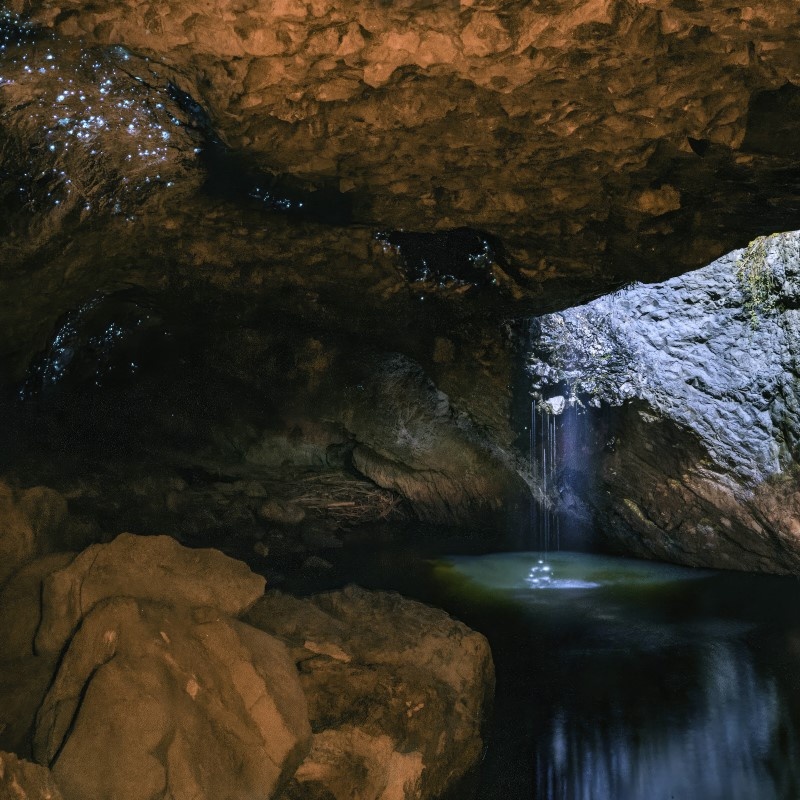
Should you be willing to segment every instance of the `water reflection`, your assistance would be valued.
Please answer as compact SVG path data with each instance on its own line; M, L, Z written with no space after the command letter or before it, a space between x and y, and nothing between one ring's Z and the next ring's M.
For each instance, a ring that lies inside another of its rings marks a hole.
M733 642L715 642L703 652L688 707L670 709L666 703L649 703L641 709L645 724L625 713L624 705L637 700L635 691L628 698L608 697L601 717L595 715L596 706L576 704L574 696L570 702L557 705L536 751L537 797L555 800L630 800L684 798L768 800L782 796L770 770L772 746L787 722L779 705L776 684L769 678L759 676L747 648Z
M436 567L437 582L448 589L448 604L490 637L498 673L495 727L478 797L482 800L796 800L800 795L800 743L796 732L800 715L800 686L795 679L800 648L794 609L800 607L800 587L795 581L697 570L641 561L573 553L550 553L548 576L541 576L541 553L507 553L449 558Z

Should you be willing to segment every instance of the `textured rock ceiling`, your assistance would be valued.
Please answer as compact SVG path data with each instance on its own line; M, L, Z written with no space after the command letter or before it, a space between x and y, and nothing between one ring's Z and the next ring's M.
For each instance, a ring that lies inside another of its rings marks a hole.
M442 3L416 0L347 3L325 0L146 0L139 3L18 0L18 10L64 35L148 55L157 74L168 77L205 107L218 134L230 147L255 157L263 168L335 187L351 197L356 222L390 228L430 230L469 226L499 236L523 286L554 275L594 275L600 286L632 278L660 277L700 265L759 233L797 226L800 207L800 148L796 124L800 87L800 16L793 1L765 0L745 6L715 0L557 0Z
M792 2L768 0L742 8L711 0L560 0L439 3L421 1L356 3L289 0L146 0L140 3L12 0L0 26L0 367L18 375L63 313L93 294L133 283L152 287L197 281L270 301L281 309L360 334L384 331L383 347L441 335L467 320L519 317L570 305L631 280L656 280L697 267L762 233L800 227L800 16ZM383 248L375 236L383 230L407 261L405 274L395 248ZM419 306L420 291L438 304L435 312ZM408 281L434 273L428 287Z

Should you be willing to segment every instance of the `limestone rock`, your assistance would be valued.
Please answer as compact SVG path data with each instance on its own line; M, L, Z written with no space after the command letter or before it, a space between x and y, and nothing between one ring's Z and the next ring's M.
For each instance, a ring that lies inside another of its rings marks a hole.
M437 523L454 524L480 519L482 514L488 518L502 509L523 487L512 465L499 448L494 448L465 417L458 417L445 394L438 390L417 364L399 354L379 360L373 373L360 392L350 394L341 413L342 423L353 435L357 443L352 454L353 466L380 486L397 492L407 499L421 520Z
M265 502L259 507L258 516L262 519L267 522L285 525L297 525L305 519L305 510L300 506L296 504L286 503L275 500L270 500Z
M36 543L34 531L27 516L17 503L13 490L6 483L0 483L0 586L21 566L32 559L36 554Z
M310 732L306 704L294 665L281 641L210 610L190 614L153 601L116 598L95 604L71 642L38 716L34 752L39 762L49 764L67 800L118 798L149 800L155 797L190 797L199 799L270 798L298 766L309 748Z
M5 800L62 800L62 797L48 769L44 767L22 760L12 753L0 752L0 796Z
M83 617L100 601L110 597L123 596L160 601L176 605L215 608L228 615L236 616L246 609L263 594L265 582L263 578L252 573L246 565L211 549L194 550L184 547L169 536L142 537L129 534L120 534L112 543L91 546L77 557L69 566L50 575L44 583L42 622L36 637L36 651L42 653L59 653Z
M76 555L64 552L40 557L20 569L0 590L0 662L34 655L34 640L41 621L42 613L42 588L44 583L52 573L69 565Z
M43 553L56 551L61 549L61 540L60 533L68 517L68 505L65 497L52 488L44 486L34 486L21 493L19 501L20 507L29 520L38 544L38 550Z
M204 105L223 138L284 174L332 178L360 197L367 222L414 230L463 225L494 231L508 240L526 266L542 277L549 267L581 267L586 275L599 257L624 270L627 256L654 267L668 254L694 267L730 248L697 234L716 227L707 220L728 220L730 211L788 218L767 204L747 203L742 173L795 154L790 103L781 100L783 86L796 81L798 21L790 4L777 0L741 7L667 0L641 2L561 0L535 5L514 2L433 4L416 1L399 5L263 2L242 9L226 0L200 10L184 0L149 0L123 8L108 0L89 5L73 0L17 0L11 5L66 37L80 37L96 45L123 45L131 54L158 54L159 63L174 65L183 89ZM692 201L678 207L672 199L640 202L641 196L668 179ZM697 195L698 180L711 190Z
M590 406L624 406L619 412L588 412L589 438L574 444L570 459L562 464L562 490L569 490L568 475L607 535L627 552L697 565L794 573L800 566L800 532L795 514L800 497L796 475L800 469L800 404L798 398L800 330L797 300L800 295L800 233L786 233L754 241L747 249L732 253L702 269L659 284L634 286L581 307L537 319L530 368L542 397L566 384L575 397Z
M299 667L315 733L311 752L299 769L285 797L326 796L355 798L359 800L436 798L457 783L479 759L482 750L481 723L491 701L494 685L493 663L486 639L440 611L393 594L351 588L302 600L270 592L248 612L247 621L287 642Z
M54 657L34 655L34 639L41 617L42 584L48 575L69 563L74 554L55 554L41 557L21 568L0 590L0 750L7 750L29 757L30 743L36 714L54 676L57 665Z
M46 486L36 486L22 490L15 490L5 482L0 481L0 586L19 567L30 561L38 555L60 549L61 541L60 534L68 515L66 499L58 492Z

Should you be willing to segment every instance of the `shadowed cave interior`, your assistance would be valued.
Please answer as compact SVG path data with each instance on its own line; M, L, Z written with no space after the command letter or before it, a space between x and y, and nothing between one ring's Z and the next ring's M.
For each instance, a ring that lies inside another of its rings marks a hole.
M16 0L0 8L0 760L0 796L79 800L462 800L788 799L800 796L800 695L794 679L800 657L800 320L800 18L790 4L769 0L751 7L687 0L595 0L337 3L327 0L95 2Z

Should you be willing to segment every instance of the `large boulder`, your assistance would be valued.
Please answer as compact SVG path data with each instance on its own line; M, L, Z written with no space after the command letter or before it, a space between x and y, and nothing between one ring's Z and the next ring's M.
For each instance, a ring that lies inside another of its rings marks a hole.
M55 680L39 712L33 750L38 761L49 765L67 800L150 800L154 798L194 798L198 800L267 800L291 776L307 752L311 734L305 700L295 667L284 645L273 637L209 609L182 610L151 600L116 598L96 603L69 644Z
M59 549L60 539L59 535L68 516L67 501L59 492L44 486L36 486L22 490L16 489L0 479L0 586L18 569L40 554Z
M0 483L0 585L4 583L20 566L33 559L36 553L36 545L34 531L27 516L17 503L13 490L6 483Z
M62 800L62 797L48 769L44 767L20 759L12 753L0 752L0 797L6 800Z
M567 407L557 426L560 501L568 499L572 510L593 521L611 543L631 553L695 565L794 573L800 570L800 492L797 479L800 461L800 234L788 233L760 239L698 271L655 285L637 285L584 306L540 318L534 324L534 348L530 366L540 406L550 412ZM569 401L589 408L571 408L552 394L566 392Z
M381 487L395 491L406 499L421 520L440 524L462 524L499 517L506 506L524 493L524 487L510 458L475 426L467 416L456 411L445 393L439 390L415 362L396 354L376 359L373 373L355 390L346 395L341 413L342 424L356 439L351 460L356 469Z
M0 590L0 750L8 750L28 757L36 714L55 674L57 663L55 656L35 656L34 651L34 638L41 619L42 584L48 575L67 564L74 558L74 554L53 554L38 558L18 570Z
M367 800L414 800L437 797L456 784L479 760L483 746L481 729L494 689L493 663L486 639L440 611L392 593L372 592L349 586L346 590L299 600L273 591L257 603L246 616L246 621L287 641L298 664L314 731L311 751L285 793L285 798L328 797Z
M56 653L60 652L84 616L101 600L117 596L132 597L190 607L210 607L232 616L240 615L263 594L265 583L263 578L251 572L247 565L212 549L193 550L183 546L169 536L144 537L121 533L112 543L92 545L66 567L51 574L44 583L42 619L36 638L37 653Z

